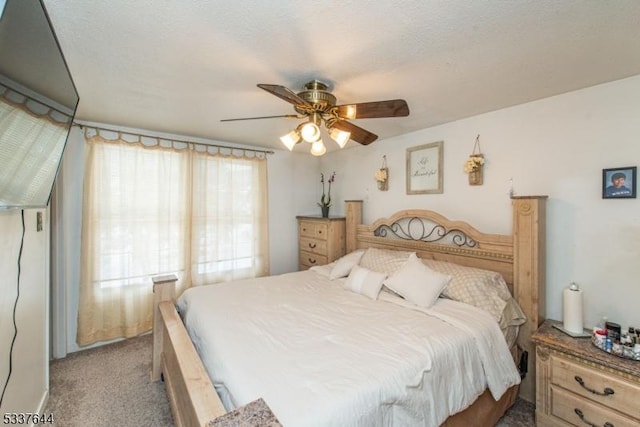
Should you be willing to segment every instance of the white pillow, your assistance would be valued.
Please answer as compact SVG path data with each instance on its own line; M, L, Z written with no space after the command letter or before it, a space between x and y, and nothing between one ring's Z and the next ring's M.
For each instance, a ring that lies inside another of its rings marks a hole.
M340 258L333 267L329 275L329 279L332 280L343 277L348 276L351 271L353 267L357 265L362 257L365 251L363 250L356 250Z
M437 299L443 290L451 280L451 276L442 274L427 267L415 254L411 254L405 265L398 270L395 274L385 280L385 285L389 288L403 297L408 301L422 307L429 308Z
M335 265L336 261L333 262L328 264L322 265L315 265L309 268L309 271L314 271L324 277L329 277L332 270Z
M346 289L356 293L364 295L372 299L376 300L382 287L382 284L386 277L385 273L378 273L356 265L351 271L346 281L345 286Z

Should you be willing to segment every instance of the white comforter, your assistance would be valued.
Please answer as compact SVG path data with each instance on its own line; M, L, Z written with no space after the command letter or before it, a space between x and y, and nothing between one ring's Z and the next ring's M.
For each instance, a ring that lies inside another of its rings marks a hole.
M490 315L472 306L440 298L429 310L421 310L384 291L377 302L342 288L344 279L331 281L319 272L305 271L276 276L191 288L179 298L178 305L190 334L209 374L220 393L228 410L262 397L284 426L438 426L450 415L468 407L488 386L496 399L508 388L520 382L520 378L498 325Z

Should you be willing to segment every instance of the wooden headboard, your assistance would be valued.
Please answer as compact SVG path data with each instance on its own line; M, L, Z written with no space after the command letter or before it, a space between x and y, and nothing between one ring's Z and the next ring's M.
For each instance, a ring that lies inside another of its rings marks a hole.
M531 335L545 319L545 208L547 196L521 196L512 198L512 233L508 235L482 233L466 222L450 220L435 212L421 209L400 211L388 218L379 219L368 225L362 224L362 214L363 202L359 200L346 200L346 252L371 247L415 251L420 258L438 260L500 272L508 284L513 295L527 316L527 322L521 327L518 339L519 350L528 352L528 372L520 387L520 397L534 403L535 395L535 353L531 339Z

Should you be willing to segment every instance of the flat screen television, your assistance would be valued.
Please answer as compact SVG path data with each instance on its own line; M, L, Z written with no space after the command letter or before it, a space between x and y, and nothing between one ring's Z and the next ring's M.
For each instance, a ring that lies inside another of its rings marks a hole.
M46 207L49 203L53 186L60 164L79 99L77 92L43 2L39 0L0 0L0 209Z

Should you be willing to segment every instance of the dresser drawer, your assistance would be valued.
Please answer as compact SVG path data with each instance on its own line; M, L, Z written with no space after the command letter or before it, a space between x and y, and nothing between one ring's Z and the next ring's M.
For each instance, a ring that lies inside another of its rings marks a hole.
M337 217L325 218L309 216L297 216L299 237L298 238L299 250L299 270L305 270L312 266L323 265L334 261L344 255L345 251L345 235L346 223L344 217Z
M553 386L551 390L552 395L551 414L555 417L559 418L575 426L587 426L591 425L598 426L633 427L638 427L638 421L624 416L615 410L606 408L560 388Z
M568 390L580 396L591 400L612 409L616 412L629 415L640 420L640 406L639 401L640 387L620 379L610 374L565 360L554 356L551 363L551 383Z
M299 242L300 246L300 250L302 250L316 254L327 255L327 242L323 240L312 238L301 237Z
M323 255L314 254L303 250L301 250L299 254L299 263L302 269L307 269L310 267L318 265L323 265L327 264L327 257Z
M327 240L328 230L327 224L323 223L318 223L310 221L300 221L299 228L300 236L324 240Z

